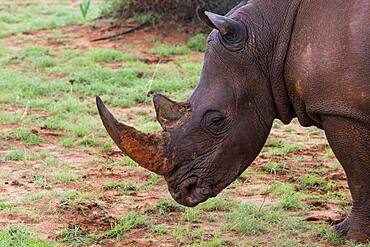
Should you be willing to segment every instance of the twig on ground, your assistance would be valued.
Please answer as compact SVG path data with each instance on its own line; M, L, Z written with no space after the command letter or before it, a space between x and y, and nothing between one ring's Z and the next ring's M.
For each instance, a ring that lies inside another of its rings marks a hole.
M136 31L140 29L145 26L143 24L139 24L141 25L138 25L122 32L107 36L98 38L96 39L90 40L90 42L94 42L106 40L117 38L123 35Z
M264 205L266 201L266 196L264 196L263 201L258 211L259 212L260 212Z

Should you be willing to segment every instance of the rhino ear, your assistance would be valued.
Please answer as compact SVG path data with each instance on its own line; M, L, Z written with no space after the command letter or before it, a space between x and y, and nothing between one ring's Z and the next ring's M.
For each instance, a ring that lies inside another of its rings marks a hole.
M206 11L202 8L198 7L197 10L197 14L199 18L209 26L218 30L223 37L227 38L227 40L232 41L241 41L242 38L245 38L245 29L241 23L230 18L231 17L223 16L210 12Z
M175 102L168 98L160 94L155 94L153 98L153 100L157 116L158 121L164 129L165 130L167 130L175 123L181 118L187 109L187 105L183 103L179 103Z

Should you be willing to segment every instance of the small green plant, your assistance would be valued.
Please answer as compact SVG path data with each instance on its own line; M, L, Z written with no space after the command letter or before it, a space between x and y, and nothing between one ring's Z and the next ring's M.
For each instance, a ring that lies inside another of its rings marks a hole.
M0 211L10 209L14 207L13 205L5 202L1 200L0 201Z
M53 181L54 183L63 184L68 183L75 182L79 180L79 178L76 174L69 172L58 172L53 175Z
M144 227L148 224L148 220L147 216L133 211L128 211L123 217L113 224L111 230L107 231L105 235L106 238L116 238L118 241L122 239L124 234L131 230L132 229Z
M279 203L279 206L284 209L293 210L298 210L307 209L307 206L300 200L298 196L294 194L289 194L291 195L285 195Z
M207 39L206 35L202 34L198 34L192 37L191 37L187 44L188 48L192 50L193 51L200 52L204 52L206 48L206 43Z
M103 185L103 189L106 190L117 190L125 192L127 194L132 194L138 191L139 191L139 186L138 184L127 181L111 181L104 184Z
M331 148L326 148L324 152L325 156L328 158L335 158L335 155Z
M323 177L316 175L306 175L302 177L299 180L300 185L304 188L321 187L325 184L325 181Z
M269 162L264 165L263 170L264 171L269 174L275 174L275 175L279 173L284 172L288 170L288 167L286 163L282 162Z
M138 165L136 162L129 157L127 156L125 156L122 161L122 162L124 166L133 167L137 167Z
M184 207L178 204L174 201L170 199L160 199L158 203L153 207L146 212L151 213L153 213L161 215L165 215L171 212L183 212L185 211Z
M103 48L93 48L95 49L91 49L88 53L88 57L94 62L101 63L106 63L119 62L124 60L124 54L121 52L113 49Z
M182 214L183 219L189 222L195 223L200 221L201 215L201 211L200 213L199 209L193 208L187 208Z
M167 225L163 224L158 224L160 225L152 225L151 228L151 232L155 233L153 234L163 235L167 234L168 230Z
M218 211L224 211L226 212L231 210L236 207L236 202L229 198L227 198L219 196L220 197L212 198L203 203L196 207L199 209L203 211L209 212Z
M325 191L329 192L333 192L337 190L338 190L339 187L336 181L331 180L329 181L325 184Z
M277 182L273 182L269 188L268 187L267 193L278 196L285 196L293 194L295 190L295 186L296 185L292 184Z
M154 54L162 57L166 57L172 55L185 55L190 53L190 49L187 46L183 45L177 45L165 44L161 44L157 46L156 45L153 49L152 47L152 53Z
M153 12L147 12L149 13L141 14L135 14L133 17L133 19L139 23L141 25L151 25L149 26L157 25L159 22L160 24L161 17L162 16L158 14Z
M90 7L91 1L92 0L83 0L82 4L81 2L80 5L80 10L82 15L85 20L86 18Z
M11 151L5 155L5 160L10 161L24 161L26 159L26 155L24 151L20 150L15 150Z
M24 142L27 146L31 146L36 145L43 143L43 140L30 129L26 128L17 128L11 135L12 137L16 139Z
M1 111L0 114L0 124L15 124L19 122L21 118L20 114L14 113L3 111Z
M155 174L151 174L149 178L146 182L146 185L155 185L159 183L161 178L161 177Z
M66 148L72 147L76 145L76 143L74 139L70 137L63 137L60 142L61 145Z
M57 238L60 242L68 245L69 246L85 246L94 244L99 243L99 236L95 235L96 234L91 234L81 229L82 228L78 225L71 225L61 230Z
M342 236L341 236L333 231L329 229L328 230L328 226L323 224L320 228L321 228L321 232L320 234L322 238L326 240L330 243L334 245L343 245L346 241L346 239Z
M262 219L263 215L266 210L260 211L255 205L249 204L243 204L239 209L231 212L226 215L227 225L229 229L244 233L252 234L256 234L266 232L268 229L266 223Z
M264 153L265 151L268 155L275 156L283 156L297 151L301 149L304 146L301 144L292 144L284 142L284 140L276 139L270 139L268 143L266 145L263 150Z
M24 226L20 225L14 225L1 230L0 231L0 246L4 246L5 247L10 246L19 247L17 246L28 247L52 247L56 246L56 245L52 243L48 243L47 241L40 240L29 230Z

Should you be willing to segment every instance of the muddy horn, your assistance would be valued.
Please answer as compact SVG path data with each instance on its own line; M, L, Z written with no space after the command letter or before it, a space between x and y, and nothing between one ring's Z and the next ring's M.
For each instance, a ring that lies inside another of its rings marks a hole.
M137 162L141 166L160 175L165 175L171 172L172 168L172 165L165 155L166 145L167 141L164 135L161 136L152 134L145 134L131 127L118 122L106 107L100 97L96 97L96 102L100 116L105 127L111 137L120 149L127 155Z

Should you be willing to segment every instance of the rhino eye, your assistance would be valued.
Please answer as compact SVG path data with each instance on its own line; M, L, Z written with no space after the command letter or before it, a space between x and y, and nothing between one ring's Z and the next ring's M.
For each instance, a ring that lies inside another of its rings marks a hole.
M228 125L227 118L223 113L216 111L210 111L205 114L203 122L204 128L212 133L212 134L216 134L216 135L224 133L228 128Z

